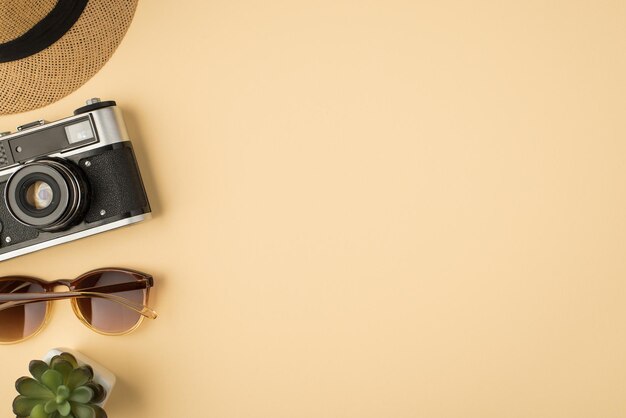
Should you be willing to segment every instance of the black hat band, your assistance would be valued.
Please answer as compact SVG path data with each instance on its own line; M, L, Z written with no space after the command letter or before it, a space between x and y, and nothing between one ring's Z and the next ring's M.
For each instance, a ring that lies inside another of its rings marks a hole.
M4 63L22 59L35 54L54 44L58 40L69 31L79 18L87 5L88 0L58 0L57 4L43 19L22 35L17 38L7 42L0 44L0 63Z

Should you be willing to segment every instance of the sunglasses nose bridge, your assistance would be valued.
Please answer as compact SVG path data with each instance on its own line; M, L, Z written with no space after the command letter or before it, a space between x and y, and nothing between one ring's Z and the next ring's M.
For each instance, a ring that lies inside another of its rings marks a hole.
M68 280L57 280L53 282L50 282L49 284L50 288L55 289L53 288L60 287L65 287L71 290L72 286L72 282Z

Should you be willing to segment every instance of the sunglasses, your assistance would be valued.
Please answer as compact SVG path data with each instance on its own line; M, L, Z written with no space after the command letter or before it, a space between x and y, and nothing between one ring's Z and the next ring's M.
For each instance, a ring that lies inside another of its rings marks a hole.
M138 327L145 317L152 319L157 318L157 313L147 306L150 289L153 285L153 279L150 275L132 270L116 268L103 268L88 272L71 281L59 280L50 282L35 278L19 276L0 277L0 343L16 343L39 333L49 320L52 300L71 299L72 308L79 320L92 330L105 335L121 335L129 333ZM55 286L66 286L69 292L54 292Z

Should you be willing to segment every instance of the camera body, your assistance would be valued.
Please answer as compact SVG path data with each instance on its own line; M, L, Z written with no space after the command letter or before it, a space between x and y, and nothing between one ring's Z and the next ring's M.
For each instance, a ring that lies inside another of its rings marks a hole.
M151 210L122 114L114 101L102 102L98 99L91 99L72 116L50 123L39 121L18 127L17 132L0 134L0 261L144 220L150 217Z

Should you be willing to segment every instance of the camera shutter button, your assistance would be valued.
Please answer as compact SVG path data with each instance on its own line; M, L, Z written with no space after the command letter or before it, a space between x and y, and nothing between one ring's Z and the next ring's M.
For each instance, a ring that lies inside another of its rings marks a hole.
M116 102L111 100L107 101L101 101L97 98L92 98L86 102L86 105L79 108L74 111L74 115L77 115L104 108L112 106L116 106Z

